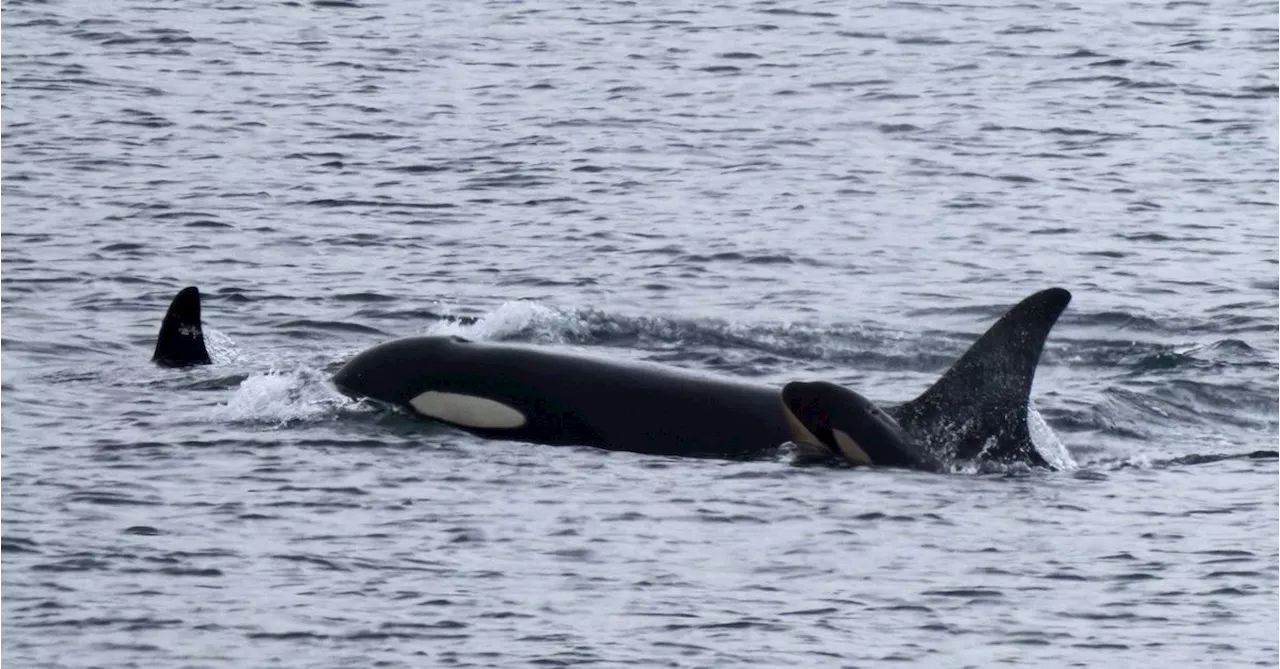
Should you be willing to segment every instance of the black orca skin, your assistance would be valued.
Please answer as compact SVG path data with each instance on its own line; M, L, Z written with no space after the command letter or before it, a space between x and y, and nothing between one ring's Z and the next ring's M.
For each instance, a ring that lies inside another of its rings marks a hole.
M410 337L377 345L351 358L332 378L336 387L347 395L384 402L484 437L557 445L579 445L657 455L751 459L775 454L778 446L797 437L797 422L813 421L817 431L839 428L845 441L862 439L855 463L940 470L946 462L974 460L1049 466L1031 440L1027 419L1032 382L1048 333L1072 298L1067 290L1052 287L1023 299L987 330L934 385L912 401L882 409L852 390L841 393L830 384L787 384L794 392L787 410L779 388L654 364L628 362L534 346L475 342L457 337ZM211 363L201 333L199 291L191 286L175 296L160 331L153 360L162 366L177 367Z

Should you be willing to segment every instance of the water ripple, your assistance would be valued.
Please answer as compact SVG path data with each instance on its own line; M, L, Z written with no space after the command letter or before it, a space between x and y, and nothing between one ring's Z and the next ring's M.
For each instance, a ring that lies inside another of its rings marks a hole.
M962 665L1275 664L1277 349L1274 8L1250 3L1044 6L802 2L666 9L642 5L447 5L326 0L276 5L96 6L5 2L3 312L4 649L19 666L59 666L83 656L102 666L747 665ZM375 341L423 332L555 346L778 383L798 377L832 379L892 402L923 391L1009 303L1048 284L1070 287L1076 298L1049 342L1035 387L1036 409L1082 465L1073 472L914 473L789 467L787 459L725 464L480 440L341 398L326 380L335 365ZM175 290L200 283L215 367L162 371L147 364L158 318Z

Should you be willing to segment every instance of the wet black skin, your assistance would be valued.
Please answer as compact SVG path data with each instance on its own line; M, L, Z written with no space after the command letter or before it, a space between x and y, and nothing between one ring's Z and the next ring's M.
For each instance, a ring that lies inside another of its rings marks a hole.
M376 346L354 357L333 376L334 384L347 395L374 399L415 411L408 402L425 391L440 391L487 398L521 411L527 423L514 429L491 429L457 426L480 436L557 445L580 445L650 454L748 459L766 456L791 437L778 404L778 389L652 364L632 363L540 347L470 341L456 337L413 337Z
M897 422L889 412L856 392L830 382L790 382L782 388L782 403L784 408L809 434L798 433L793 427L793 440L808 441L810 437L815 438L835 456L860 464L938 471L945 469L942 460L917 443ZM850 438L868 461L862 462L844 451L836 436L837 430Z
M409 401L423 392L434 391L468 395L499 402L524 414L524 423L511 429L455 426L484 437L560 445L572 444L651 454L740 459L768 457L794 436L787 417L800 418L828 448L835 442L835 429L844 432L864 451L871 464L937 470L941 463L972 459L1048 467L1030 439L1026 418L1033 377L1048 333L1072 297L1068 291L1055 287L1024 298L987 330L933 386L911 401L885 410L853 391L825 383L790 384L783 389L652 364L632 363L540 347L474 342L455 337L413 337L377 345L353 357L333 377L334 384L347 395L377 400L414 411ZM154 361L163 366L178 367L211 363L201 333L199 292L193 287L179 292L166 315L156 345Z
M201 316L201 303L199 290L195 286L184 288L174 297L163 319L152 360L159 366L168 367L183 367L197 365L211 364L202 333Z

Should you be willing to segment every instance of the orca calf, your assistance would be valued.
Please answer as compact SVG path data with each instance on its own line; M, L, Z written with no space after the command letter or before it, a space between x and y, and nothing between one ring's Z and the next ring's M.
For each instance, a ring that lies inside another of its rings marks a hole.
M476 342L449 336L410 337L377 345L355 356L333 375L333 383L345 395L379 401L483 437L558 445L580 445L649 454L747 459L770 456L785 442L795 441L803 452L857 465L893 466L938 471L955 462L975 460L1049 467L1031 439L1027 419L1032 381L1048 333L1071 299L1069 291L1055 287L1033 294L1013 307L981 336L934 385L914 400L884 409L856 392L827 382L789 383L781 389L654 364L627 362L534 346ZM201 332L198 289L181 290L164 318L153 360L173 367L210 363Z

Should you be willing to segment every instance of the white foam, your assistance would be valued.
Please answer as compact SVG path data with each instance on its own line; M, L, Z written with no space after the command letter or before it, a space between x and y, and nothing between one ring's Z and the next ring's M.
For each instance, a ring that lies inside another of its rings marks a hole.
M1078 463L1074 460L1065 446L1048 425L1042 416L1035 407L1034 402L1029 401L1027 411L1027 422L1031 438L1034 445L1051 467L1060 470L1074 470L1079 468Z
M1138 453L1130 456L1123 461L1124 464L1130 467L1140 469L1153 469L1153 464L1149 456L1145 453Z
M211 359L214 364L227 364L241 360L242 355L232 339L222 332L205 327L203 331L206 347Z
M430 335L456 335L479 340L499 339L525 332L532 334L535 341L561 342L573 337L582 338L590 332L586 321L578 315L561 311L530 301L511 301L484 315L472 323L466 324L455 321L443 321L435 324L427 330Z
M292 371L272 371L262 374L255 374L244 380L225 405L217 406L212 417L216 420L227 420L269 423L283 425L294 421L313 419L332 413L335 408L351 402L336 392L327 381L327 375L317 370L299 369Z

